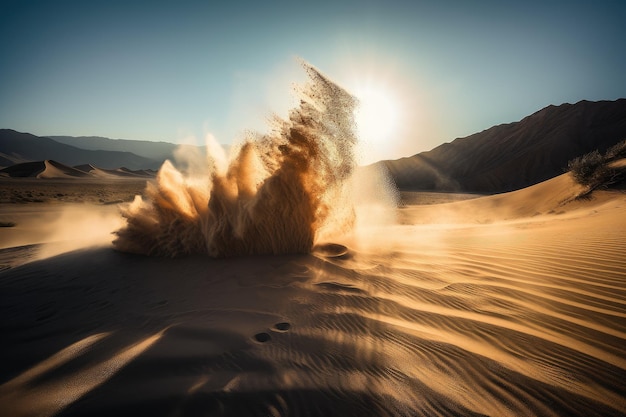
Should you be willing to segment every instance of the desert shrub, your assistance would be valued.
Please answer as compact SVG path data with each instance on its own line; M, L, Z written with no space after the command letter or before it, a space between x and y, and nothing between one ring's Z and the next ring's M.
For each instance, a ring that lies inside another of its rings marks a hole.
M568 162L568 169L576 181L577 182L583 185L592 185L592 184L600 173L598 171L602 169L606 164L604 157L596 150L594 151L574 159Z
M584 186L588 186L590 191L600 187L606 187L623 181L626 173L624 168L614 166L611 162L626 157L626 139L610 148L603 155L597 150L576 158L568 162L568 169L576 182Z
M611 161L623 158L626 158L626 140L623 140L615 145L608 149L605 154L605 158L607 161Z

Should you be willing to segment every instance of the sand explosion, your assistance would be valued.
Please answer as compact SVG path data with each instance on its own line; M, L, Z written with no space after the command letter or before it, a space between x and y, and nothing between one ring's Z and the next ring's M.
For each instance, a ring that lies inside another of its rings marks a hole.
M356 142L354 115L356 99L309 64L302 63L310 81L298 90L301 104L290 111L288 121L274 116L271 134L249 134L229 164L224 163L219 151L214 149L207 155L208 161L202 174L193 176L184 175L167 160L160 170L155 183L148 183L145 200L138 195L133 203L122 212L128 224L116 233L115 247L122 251L152 255L173 257L192 254L207 254L216 258L250 254L309 253L323 228L349 225L354 219L354 210L344 204L337 204L346 197L346 187L355 167L354 149Z

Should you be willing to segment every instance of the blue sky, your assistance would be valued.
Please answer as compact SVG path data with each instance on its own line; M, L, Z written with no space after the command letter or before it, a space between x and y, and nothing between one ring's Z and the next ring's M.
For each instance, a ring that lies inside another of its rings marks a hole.
M284 116L294 100L291 85L305 79L295 57L308 61L345 88L387 104L393 116L383 116L376 137L366 139L373 143L371 159L405 157L498 124L516 121L548 105L583 100L611 100L626 96L626 5L624 1L566 2L447 1L213 2L183 2L57 1L42 2L23 0L0 5L0 126L41 135L94 135L118 138L179 142L201 140L209 132L223 144L241 138L245 129L264 130L266 118L272 111ZM374 115L385 110L374 106Z

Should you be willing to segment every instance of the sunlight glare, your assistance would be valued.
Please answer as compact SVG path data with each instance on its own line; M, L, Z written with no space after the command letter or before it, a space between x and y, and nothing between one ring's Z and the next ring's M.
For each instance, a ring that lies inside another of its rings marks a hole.
M363 88L355 89L354 94L359 101L359 104L355 112L355 119L360 142L364 145L364 151L368 154L373 153L375 154L386 153L389 147L393 146L394 136L397 135L399 126L398 120L399 118L397 101L390 92L383 87L375 86L368 86ZM370 159L376 155L364 155L366 159Z

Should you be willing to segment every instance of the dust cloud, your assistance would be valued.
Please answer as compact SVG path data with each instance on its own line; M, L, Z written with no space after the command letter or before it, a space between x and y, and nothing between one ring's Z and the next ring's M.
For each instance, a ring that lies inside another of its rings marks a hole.
M121 210L127 224L116 232L117 238L113 243L118 250L149 255L172 257L194 254L207 254L213 257L226 257L253 254L309 253L317 242L350 232L357 222L356 193L367 194L355 186L355 147L357 139L354 117L357 100L311 65L301 62L309 78L308 84L295 88L301 103L290 111L287 120L273 115L269 134L248 133L240 144L232 149L229 159L212 138L208 137L207 156L177 154L183 162L178 169L168 161L162 166L154 183L148 183L144 198L137 196L134 202ZM375 207L365 198L366 206Z

